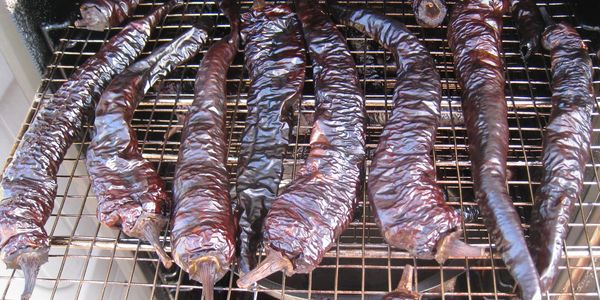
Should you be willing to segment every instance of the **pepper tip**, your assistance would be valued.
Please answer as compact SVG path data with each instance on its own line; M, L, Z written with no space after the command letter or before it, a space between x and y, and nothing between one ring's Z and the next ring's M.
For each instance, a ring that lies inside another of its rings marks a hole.
M159 241L160 229L156 222L147 222L144 226L144 237L153 247L158 255L160 260L164 267L168 269L172 267L172 260L170 256L166 252L161 245Z

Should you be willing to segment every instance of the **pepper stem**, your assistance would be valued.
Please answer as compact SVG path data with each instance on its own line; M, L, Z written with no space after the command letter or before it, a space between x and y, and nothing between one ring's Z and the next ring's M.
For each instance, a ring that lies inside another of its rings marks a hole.
M435 18L440 12L439 4L434 1L424 1L426 2L425 6L426 10L425 11L427 16L431 18Z
M196 262L190 271L190 277L194 280L199 281L202 285L202 295L204 298L204 300L214 300L214 290L215 278L219 268L218 264L215 260L211 259L205 259L200 261Z
M240 277L237 281L237 285L241 288L248 288L252 284L270 275L279 271L283 271L289 273L293 271L293 267L291 261L286 257L277 251L268 251L266 258L254 269Z
M46 255L35 252L28 252L26 253L21 253L17 258L17 262L24 275L25 284L23 292L21 296L21 300L27 300L31 297L36 281L39 271L41 263L42 265L47 259L41 256Z
M412 265L408 264L406 265L405 265L403 273L400 281L396 289L397 291L404 292L412 292L413 280L413 273L414 273L413 269L414 269Z
M459 232L455 232L450 234L443 238L441 242L439 242L436 253L435 258L440 264L444 262L449 257L472 257L470 256L478 257L485 256L486 252L484 248L472 246L463 242L459 238Z
M421 0L415 12L417 15L417 19L423 25L427 27L436 27L444 20L447 10L443 1L439 0Z
M167 268L171 268L172 264L172 261L169 255L165 251L159 241L160 237L160 229L156 222L148 222L144 225L143 230L144 238L152 245L160 259L162 264Z

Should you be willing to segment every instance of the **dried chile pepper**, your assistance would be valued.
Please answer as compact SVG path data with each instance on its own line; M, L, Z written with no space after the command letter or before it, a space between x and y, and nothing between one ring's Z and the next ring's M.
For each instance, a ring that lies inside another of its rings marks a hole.
M265 6L258 1L251 11L243 14L241 36L245 43L245 64L251 79L247 102L248 112L242 137L236 186L238 206L241 211L239 223L240 227L239 243L240 247L239 270L245 274L256 265L255 254L261 238L261 232L264 218L278 194L279 185L283 174L283 162L289 141L292 107L300 98L304 84L305 70L305 52L301 26L295 14L287 5Z
M444 261L450 256L480 256L484 254L483 249L470 246L459 240L460 233L461 215L445 203L444 193L435 180L435 169L430 154L433 148L437 128L440 120L441 81L430 53L409 30L399 21L367 9L354 8L336 4L332 0L329 5L331 13L336 21L355 28L368 35L392 53L397 64L396 84L393 97L394 108L388 121L383 130L371 164L368 181L368 194L375 219L381 230L384 238L391 246L403 249L420 258L434 258L440 262Z
M593 71L591 59L586 46L577 32L573 27L564 23L549 25L543 34L542 46L551 53L552 77L552 109L543 139L543 157L542 162L544 173L535 198L530 230L530 248L539 272L543 291L547 293L552 287L557 275L563 247L563 241L566 237L571 213L582 188L585 171L585 165L588 159L592 128L592 113L595 101L592 80Z
M170 267L172 262L159 243L160 232L168 220L168 213L171 206L171 201L165 190L163 181L157 173L152 163L144 159L139 150L135 130L130 124L135 109L148 89L178 65L194 57L207 38L206 29L194 27L170 43L160 47L147 57L133 64L114 79L105 91L97 105L94 126L94 134L88 150L86 163L93 191L98 201L97 216L100 222L109 227L120 227L126 235L146 240L151 243L165 266Z
M236 227L233 216L229 191L229 176L226 166L228 145L225 125L226 107L226 81L227 71L238 51L239 37L239 15L236 0L226 0L219 3L221 9L229 19L231 30L228 36L213 44L204 56L196 76L194 99L187 112L182 133L180 149L173 182L175 208L172 217L171 244L174 261L195 280L202 282L204 299L213 299L213 284L226 274L234 260Z
M514 207L507 189L507 166L508 138L507 105L504 95L505 82L501 57L501 42L502 16L507 7L507 1L493 0L482 1L469 0L456 3L452 11L448 34L448 40L454 56L455 72L462 91L462 104L469 143L469 148L472 165L471 169L476 197L485 224L496 247L516 282L520 285L522 297L526 299L541 299L541 293L539 277L525 241L519 216Z
M80 7L81 19L75 21L75 26L78 28L82 28L97 31L102 31L110 27L116 26L120 24L131 15L141 0L85 0Z
M142 51L152 31L168 12L181 1L171 1L156 9L144 18L131 22L120 32L103 45L96 55L89 59L74 72L70 77L40 109L24 135L10 163L4 172L2 180L3 199L0 205L0 235L1 257L9 268L22 268L26 279L24 298L32 292L40 265L46 262L50 243L44 225L51 214L57 190L56 176L60 165L68 149L82 128L84 119L92 110L94 104L113 76L123 71Z
M534 0L510 0L510 10L520 36L520 47L522 55L526 59L532 54L539 50L540 41L542 33L544 30L544 24L539 10Z
M424 27L434 28L440 25L443 21L447 13L447 9L446 4L444 0L413 0L412 5L416 20L418 24Z
M364 97L359 86L355 64L342 35L331 20L321 9L317 1L311 0L296 0L295 4L297 13L303 27L303 32L313 64L316 104L315 118L310 139L310 152L307 159L295 178L282 194L276 199L264 222L263 239L267 254L266 258L254 269L240 278L237 283L239 287L247 287L254 282L275 272L284 270L287 275L310 272L320 263L325 253L333 244L351 220L361 185L361 174L365 156L365 133L364 124L365 118Z

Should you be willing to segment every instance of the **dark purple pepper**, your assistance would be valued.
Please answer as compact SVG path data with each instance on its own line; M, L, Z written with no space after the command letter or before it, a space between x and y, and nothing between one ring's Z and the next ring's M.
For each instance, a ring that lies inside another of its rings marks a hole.
M367 9L354 8L330 3L330 11L336 21L354 27L370 36L393 54L397 65L396 84L393 97L394 109L380 137L379 143L373 157L368 180L368 195L376 220L386 241L392 246L403 249L420 258L435 258L442 263L450 256L480 256L484 253L483 249L469 246L459 240L461 217L454 209L445 203L443 190L435 183L435 169L430 154L433 148L437 128L440 120L441 82L433 60L428 51L410 31L399 21Z
M285 270L286 275L310 272L320 263L326 251L332 247L337 238L351 221L361 185L361 174L365 156L365 120L364 97L359 86L355 64L342 35L331 20L321 9L317 1L296 0L295 4L297 13L303 27L304 37L307 43L312 63L316 97L316 112L310 140L311 149L306 161L292 182L275 201L265 220L263 232L263 242L268 256L253 270L241 277L237 282L240 287L245 287L275 272Z
M543 35L542 46L551 53L552 75L552 108L550 117L543 139L543 175L540 187L536 194L530 229L530 248L539 272L543 291L547 292L551 289L556 278L563 248L563 242L568 232L568 224L574 206L581 192L585 171L585 165L588 159L592 129L592 113L595 102L592 80L592 63L585 44L575 29L564 23L547 26Z
M228 147L225 121L226 111L226 80L227 72L238 50L239 38L239 15L236 0L219 1L220 8L229 19L231 27L230 34L212 45L204 56L196 75L194 100L190 106L184 122L178 159L175 170L174 183L174 197L175 207L172 218L171 242L173 259L181 268L189 274L191 279L202 282L204 299L212 299L214 283L224 276L230 269L235 257L235 248L236 226L233 216L229 191L229 176L226 165Z
M102 31L110 27L117 26L130 16L139 4L140 0L85 0L80 7L81 19L74 22L76 27L97 31Z
M24 297L32 292L40 265L46 262L50 243L44 225L51 214L57 189L56 176L60 165L68 149L83 127L84 120L93 110L95 104L104 89L115 75L121 72L136 59L143 49L153 30L169 11L179 4L179 1L171 1L156 9L144 18L131 22L120 32L103 45L96 55L89 59L75 71L73 75L56 91L52 98L43 103L26 132L10 163L4 172L2 180L3 199L0 205L0 243L3 260L11 268L21 268L25 273L26 281Z
M502 17L507 7L507 1L493 0L480 1L467 0L458 2L453 7L448 33L448 40L454 56L455 72L462 91L462 104L469 145L475 194L485 224L492 240L513 277L521 289L521 294L524 299L541 299L541 291L539 277L525 240L519 216L513 205L507 189L507 168L508 136L507 105L504 92L505 83L501 53L501 43Z
M147 57L136 62L115 78L103 93L96 109L93 136L88 149L86 164L91 181L92 189L98 200L97 216L100 222L109 227L121 228L126 235L146 240L152 244L164 265L170 268L171 260L159 244L159 233L167 222L171 206L171 199L167 194L162 180L154 168L153 164L143 158L138 146L135 129L131 125L134 111L149 88L180 64L195 56L207 39L207 33L205 29L194 27L173 41L160 47Z
M236 186L238 202L238 206L241 210L240 223L240 257L239 266L241 273L246 273L256 265L255 256L261 237L263 221L278 194L279 186L283 173L283 162L289 141L292 108L300 99L304 84L305 72L305 52L301 26L296 16L287 5L274 6L255 6L250 12L242 14L242 25L241 36L245 43L245 62L250 78L249 96L247 102L248 112L242 137Z

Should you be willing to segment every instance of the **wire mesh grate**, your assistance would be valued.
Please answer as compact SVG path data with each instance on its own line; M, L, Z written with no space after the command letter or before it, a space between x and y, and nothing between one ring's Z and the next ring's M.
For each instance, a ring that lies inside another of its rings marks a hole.
M52 237L50 260L41 270L33 298L56 299L177 299L200 298L201 286L175 267L169 270L160 267L150 245L98 224L95 214L96 200L91 192L83 160L91 130L89 121L81 137L70 150L59 172L59 189L53 212L45 228ZM236 274L229 274L216 285L216 297L226 299L250 298L377 299L396 286L407 262L415 266L416 287L427 299L504 299L516 296L514 284L500 258L494 253L488 257L451 259L442 266L432 261L414 259L405 252L386 246L371 216L370 207L363 201L359 205L353 221L316 270L311 273L287 278L281 274L272 275L251 292L235 287ZM509 190L526 229L531 210L533 196L538 187L541 174L541 139L550 111L549 56L538 54L525 61L520 57L517 33L512 20L504 16L503 53L506 75L506 98L509 108L510 143L509 152ZM358 0L351 3L367 4L401 20L423 41L433 55L442 78L444 119L439 129L433 154L438 182L446 191L448 202L463 213L475 206L465 130L461 120L460 91L454 76L452 58L446 39L446 27L427 29L416 26L409 0ZM600 228L598 160L600 156L600 120L594 112L594 127L590 160L586 166L584 189L571 219L558 282L547 298L599 298L600 292L597 265L600 261ZM179 134L166 140L165 133L182 126L177 122L193 99L193 84L202 54L178 68L153 87L136 110L133 122L144 156L154 163L170 189L179 145ZM366 97L368 165L392 105L391 100L395 77L395 66L391 55L357 31L340 26L354 56ZM103 33L90 32L69 27L55 50L35 101L22 130L26 129L38 106L52 94L81 63L94 54L105 41L121 28L117 27ZM246 100L249 81L243 66L243 53L239 52L228 73L227 127L229 131L228 167L233 185L246 111ZM171 40L203 16L213 18L216 24L211 35L216 40L228 33L228 24L213 1L188 1L185 6L172 12L155 31L143 54L147 54L157 46ZM314 111L314 91L311 68L308 67L304 95L294 114L292 136L286 157L283 185L288 184L307 155L311 122ZM471 244L489 248L492 244L480 217L471 215L463 223L464 239ZM18 299L23 284L22 273L1 267L0 272L0 294L7 299ZM557 21L575 22L569 0L542 1ZM140 17L162 2L148 1L138 7L135 17ZM169 251L169 233L164 231L162 239ZM596 73L600 67L598 57L592 56ZM243 8L249 8L252 1L242 1Z

